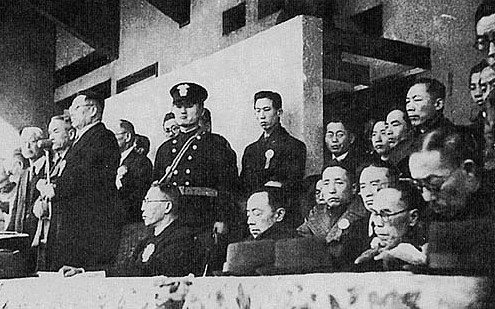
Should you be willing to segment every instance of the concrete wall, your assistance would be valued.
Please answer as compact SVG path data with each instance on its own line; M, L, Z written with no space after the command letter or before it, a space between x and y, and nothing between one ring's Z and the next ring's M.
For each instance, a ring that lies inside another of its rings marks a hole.
M127 119L135 124L136 132L149 136L152 143L150 157L154 158L156 148L163 142L161 124L164 114L171 109L171 100L168 91L175 84L184 81L195 81L209 90L209 98L204 105L211 110L213 132L221 134L228 139L237 154L239 163L245 147L258 138L262 132L255 119L253 108L253 94L260 90L271 90L279 92L282 96L284 113L281 121L291 134L307 143L309 155L318 154L312 157L308 165L308 174L318 172L321 168L322 139L315 138L315 132L321 132L322 111L321 24L317 19L300 16L192 63L149 82L131 89L108 99L103 121L111 121L121 118ZM303 38L303 33L313 32L311 43Z
M117 80L158 61L159 63L159 75L165 74L247 38L275 24L277 13L262 20L257 21L257 1L246 1L246 26L226 36L222 36L222 12L242 2L238 0L224 0L220 1L200 0L193 0L191 10L191 23L179 29L178 24L144 0L121 0L121 38L119 59L88 74L56 89L55 94L55 101L68 97L79 90L88 88L94 85L112 78L112 88L114 94ZM65 46L73 45L75 49L80 48L79 44L69 39L65 40L58 43ZM57 62L65 61L61 56Z
M38 15L31 9L24 7L16 1L7 1L7 3L2 3L0 11L0 138L2 146L0 157L16 144L16 131L24 126L45 126L50 116L54 113L53 96L53 77L55 58L55 27L47 20Z

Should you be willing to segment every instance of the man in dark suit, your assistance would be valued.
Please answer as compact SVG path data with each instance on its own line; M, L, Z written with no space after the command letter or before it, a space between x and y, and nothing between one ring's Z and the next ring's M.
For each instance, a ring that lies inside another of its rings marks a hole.
M191 229L180 223L180 209L183 205L180 199L180 193L177 187L161 183L163 184L153 184L147 193L145 198L142 202L142 217L146 226L150 227L149 234L141 240L132 254L119 268L110 269L109 276L157 276L161 275L173 277L184 276L190 273L194 273L199 270L195 253L194 242L194 235ZM69 277L83 271L76 267L70 266L63 269L64 275Z
M117 171L116 185L118 190L119 205L124 215L124 223L141 222L141 212L140 210L142 201L151 183L152 164L149 158L136 152L134 144L135 140L135 132L134 125L130 122L126 120L120 119L113 129L118 143L121 155L120 161L120 165Z
M368 156L363 149L358 145L357 141L355 125L351 116L332 115L326 126L325 141L327 150L325 160L325 165L334 164L339 164L347 167L352 173L356 173L357 168L363 163L367 161Z
M37 127L26 127L21 132L21 142L22 140L21 150L22 156L29 161L29 167L21 171L17 186L16 191L10 212L10 221L7 227L7 231L15 231L29 234L29 240L32 245L27 254L28 273L34 272L37 266L37 257L38 245L33 243L36 233L38 220L33 213L33 207L40 193L36 189L37 180L46 177L45 164L46 159L43 155L43 150L39 147L37 142L44 137L43 131Z
M307 221L297 228L298 233L302 236L307 237L317 237L323 239L332 247L342 266L349 265L367 246L367 238L368 214L356 194L356 183L354 174L346 167L335 163L324 169L322 176L322 193L326 203L326 207L318 210L309 215Z
M279 93L269 91L260 91L254 95L254 108L257 120L263 130L262 136L255 142L247 146L242 159L242 170L240 176L244 189L245 193L248 194L264 186L267 182L272 181L281 182L285 190L301 190L300 186L305 173L306 153L306 147L304 143L290 135L280 124L280 118L283 112L282 107L282 99Z
M38 185L42 194L52 199L53 207L52 221L47 246L52 248L57 254L50 263L50 269L57 270L64 265L70 265L87 268L99 268L112 262L116 252L120 233L118 226L117 190L115 184L116 175L120 157L119 150L114 134L105 127L101 122L104 106L104 100L96 94L89 92L82 92L77 95L69 109L72 124L76 129L76 140L64 158L63 170L53 185Z

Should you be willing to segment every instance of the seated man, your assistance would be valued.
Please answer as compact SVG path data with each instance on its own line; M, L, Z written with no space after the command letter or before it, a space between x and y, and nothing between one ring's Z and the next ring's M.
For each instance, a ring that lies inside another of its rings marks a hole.
M428 212L425 218L429 221L445 221L464 220L493 217L493 195L488 187L492 185L482 179L480 164L476 158L476 145L474 145L470 136L444 129L438 129L427 134L421 141L421 147L419 151L412 154L409 161L409 165L412 177L411 182L421 191L423 198L428 204Z
M307 237L315 236L326 240L329 244L333 243L338 249L337 255L342 256L344 262L354 260L361 251L366 245L366 228L368 220L368 216L360 201L356 196L356 187L353 174L343 167L337 164L329 166L325 169L322 175L322 193L326 203L326 208L314 212L310 214L307 221L297 228L297 232L302 236Z
M287 223L287 217L291 210L291 202L288 196L282 189L274 187L265 187L252 193L247 202L246 212L249 231L251 235L249 240L261 240L267 239L276 240L286 238L292 238L297 236L291 225Z
M375 236L371 242L370 249L362 253L355 263L358 264L367 262L373 264L372 261L384 260L382 264L373 266L380 268L382 267L387 270L400 268L404 263L411 264L426 264L426 242L422 226L419 221L419 214L418 205L422 205L418 200L421 198L414 192L410 186L403 185L398 188L385 188L379 191L376 195L374 204L367 209L371 212L371 220L373 224Z
M195 271L193 259L194 257L194 237L192 231L187 227L181 224L178 219L180 211L180 193L178 188L163 184L158 185L154 185L149 189L143 201L141 210L143 211L142 217L146 226L151 227L150 234L139 243L132 255L120 269L110 269L110 275L127 276L155 276L159 275L172 276L183 276ZM82 270L72 267L64 267L62 270L66 276L70 276Z

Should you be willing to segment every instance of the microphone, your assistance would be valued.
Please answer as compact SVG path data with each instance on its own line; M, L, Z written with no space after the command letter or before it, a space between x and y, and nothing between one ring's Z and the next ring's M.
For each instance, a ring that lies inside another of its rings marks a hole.
M38 148L44 149L51 148L53 144L52 140L48 139L40 139L42 140L38 140L37 143Z

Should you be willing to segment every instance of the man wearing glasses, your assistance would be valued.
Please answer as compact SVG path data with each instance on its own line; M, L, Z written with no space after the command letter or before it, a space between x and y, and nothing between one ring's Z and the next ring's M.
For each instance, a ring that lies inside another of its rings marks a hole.
M476 218L481 218L492 215L492 195L489 189L484 189L485 185L492 185L482 181L480 163L477 159L476 152L476 147L470 137L460 133L442 129L430 132L422 140L421 147L419 151L412 154L409 163L412 178L410 181L421 191L423 198L428 204L429 213L426 218L430 221L442 221L465 220Z
M98 269L111 263L116 253L120 235L117 202L117 191L115 182L120 155L118 145L114 135L101 121L104 108L104 99L92 92L86 91L78 94L69 109L72 124L76 130L76 138L72 146L64 157L64 168L53 184L38 183L37 187L44 196L52 199L52 220L47 246L52 251L57 253L49 263L50 270L57 270L64 265Z
M118 201L121 212L124 216L123 220L125 224L137 222L141 222L141 213L140 209L142 200L151 184L152 164L150 160L144 155L139 154L135 149L135 141L136 135L134 125L130 122L124 119L120 119L112 127L118 144L121 156L120 159L120 165L117 171L116 184L118 191Z
M149 276L165 275L166 276L183 276L188 274L194 272L192 261L194 256L193 251L193 234L190 229L179 223L178 219L180 210L180 192L176 187L163 184L158 185L153 185L148 191L142 203L142 216L145 226L151 227L151 233L138 244L126 266L126 275Z
M373 224L374 236L370 245L371 248L364 252L354 263L358 264L366 262L376 264L372 261L384 261L375 266L386 270L400 269L404 263L417 265L426 263L426 241L423 232L419 223L419 213L418 209L421 204L418 200L420 198L418 194L414 192L412 187L405 184L395 188L384 188L377 193L374 204L368 208L371 214L371 220Z

